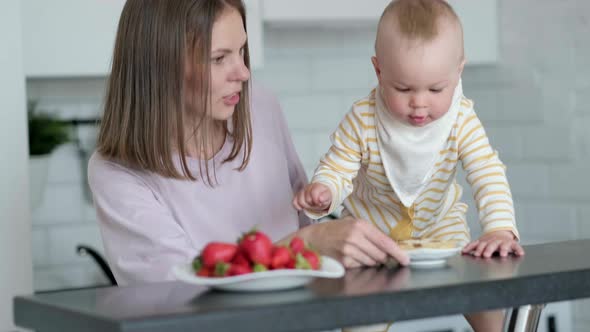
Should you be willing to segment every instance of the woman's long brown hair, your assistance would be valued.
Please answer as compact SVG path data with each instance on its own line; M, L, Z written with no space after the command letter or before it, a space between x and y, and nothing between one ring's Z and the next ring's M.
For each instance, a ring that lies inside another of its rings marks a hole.
M170 178L197 180L196 176L189 169L186 158L186 123L194 123L196 151L211 151L214 122L205 120L211 111L210 90L210 55L212 29L215 21L225 9L232 8L239 12L245 25L245 9L241 0L127 0L120 18L114 49L111 73L108 79L104 110L98 138L98 152L107 159L116 161L133 168L149 171ZM240 156L242 160L239 170L243 170L248 164L252 143L252 131L249 110L249 98L248 83L244 82L242 96L232 116L230 126L224 124L225 131L229 130L233 140L233 148L223 162L231 161ZM194 70L194 95L185 95L185 73L187 62ZM200 162L199 174L211 186L215 181L215 166L212 175L207 160ZM195 114L188 113L184 107L189 97L200 111ZM246 44L244 55L245 65L249 68L249 52ZM175 152L180 156L181 170L174 163Z

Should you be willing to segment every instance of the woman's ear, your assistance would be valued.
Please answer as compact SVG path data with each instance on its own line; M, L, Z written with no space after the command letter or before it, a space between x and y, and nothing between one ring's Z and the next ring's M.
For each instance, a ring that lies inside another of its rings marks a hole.
M371 59L375 72L376 75L378 79L379 84L381 84L381 71L379 65L378 60L376 56L372 56Z

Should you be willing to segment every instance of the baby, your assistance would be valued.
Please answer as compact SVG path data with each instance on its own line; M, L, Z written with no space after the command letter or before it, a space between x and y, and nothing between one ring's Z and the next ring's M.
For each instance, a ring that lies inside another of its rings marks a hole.
M516 227L513 202L505 171L505 167L490 144L481 123L473 109L473 102L463 95L461 77L465 62L462 27L459 18L449 4L442 0L397 0L388 5L380 19L372 61L379 84L364 98L354 103L331 137L332 146L322 158L311 181L294 199L294 207L317 219L331 213L343 204L343 217L349 215L371 222L396 241L414 239L453 240L466 245L462 252L488 258L494 253L523 255L524 251L518 243L519 234ZM460 161L465 171L467 179L473 190L483 234L478 240L470 242L470 233L466 218L467 205L460 201L463 189L456 183L456 171ZM498 319L491 321L474 314L476 330L496 330Z

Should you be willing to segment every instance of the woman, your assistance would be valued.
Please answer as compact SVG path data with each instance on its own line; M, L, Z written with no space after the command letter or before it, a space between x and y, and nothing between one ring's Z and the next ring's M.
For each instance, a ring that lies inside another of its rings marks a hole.
M324 254L338 258L348 267L379 264L392 256L403 264L408 264L408 258L393 241L369 224L349 218L333 222L313 224L291 206L293 196L307 181L289 136L286 124L276 100L262 89L255 88L249 101L250 76L244 6L240 0L127 0L120 19L97 149L89 163L89 178L102 234L107 259L119 284L171 280L171 266L189 261L211 240L233 242L242 233L256 226L276 241L288 241L297 234Z

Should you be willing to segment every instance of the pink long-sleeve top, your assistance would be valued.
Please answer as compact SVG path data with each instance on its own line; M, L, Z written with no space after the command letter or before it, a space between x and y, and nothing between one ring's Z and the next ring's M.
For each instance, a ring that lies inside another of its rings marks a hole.
M291 204L293 196L307 181L305 174L292 143L286 123L277 100L269 93L255 86L252 92L251 115L253 130L253 145L249 164L242 172L235 170L241 165L241 157L221 165L221 161L231 152L231 140L227 139L222 148L210 162L217 165L216 173L218 184L211 188L201 181L176 180L163 177L153 173L128 168L114 161L106 160L96 151L91 158L88 167L88 178L93 197L107 260L119 285L142 282L153 282L173 279L171 268L176 264L190 262L208 241L235 242L240 235L254 226L268 234L274 242L308 223L309 219L297 213ZM188 159L189 165L194 175L198 174L198 160Z

